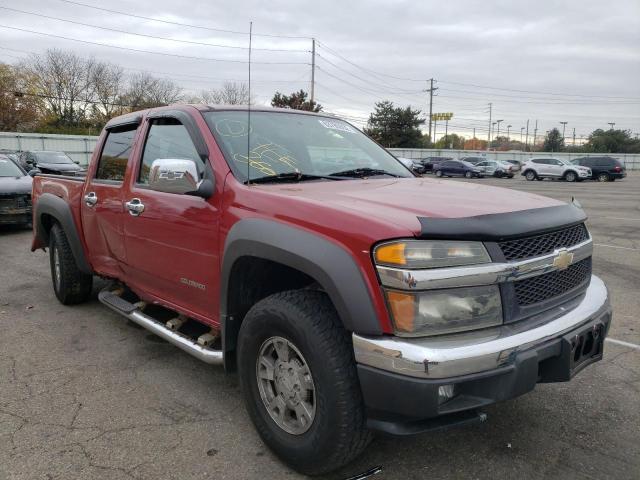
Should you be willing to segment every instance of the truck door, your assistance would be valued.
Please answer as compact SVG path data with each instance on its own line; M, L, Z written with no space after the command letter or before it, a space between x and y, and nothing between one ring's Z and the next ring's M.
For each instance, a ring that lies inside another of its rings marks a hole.
M87 178L81 200L81 214L83 231L91 264L97 272L109 276L119 276L121 262L127 260L123 238L123 221L124 211L122 203L122 186L137 130L138 124L130 124L108 129L97 162L87 173Z
M188 113L181 111L172 111L171 115L163 112L147 117L140 142L143 147L134 169L124 199L124 234L127 256L126 269L127 281L131 286L144 291L160 300L165 305L177 308L200 320L216 319L219 279L218 227L219 223L218 193L208 199L183 193L175 193L161 189L150 178L155 161L170 160L175 164L194 166L198 177L202 180L206 169L210 169L207 147L197 126ZM178 172L164 172L171 176Z

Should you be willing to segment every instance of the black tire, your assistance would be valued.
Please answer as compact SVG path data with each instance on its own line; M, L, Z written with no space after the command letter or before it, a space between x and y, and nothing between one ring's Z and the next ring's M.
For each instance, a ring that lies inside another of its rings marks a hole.
M267 446L286 463L299 472L309 475L317 475L329 472L349 463L363 451L373 437L366 427L366 416L357 374L350 335L345 331L331 302L324 293L310 290L297 290L273 294L254 305L243 320L239 334L237 356L240 381L247 410L259 434ZM306 431L298 434L289 433L272 418L261 396L257 371L257 362L263 346L275 337L284 338L298 349L308 365L314 387L315 415Z
M469 171L468 171L466 172L465 172L464 176L469 179L473 177L473 173Z
M437 170L435 173L435 176L438 177L442 177L443 174L441 170Z
M599 182L607 182L611 180L609 174L605 172L600 172L602 173L598 174L597 179Z
M65 305L79 304L85 302L91 294L92 290L93 275L82 273L78 268L66 235L63 230L58 224L54 224L50 231L49 250L51 273L54 292L59 301ZM57 260L58 268L56 268L56 261Z
M575 172L571 171L568 171L564 176L564 180L568 182L575 182L578 180L578 176Z
M527 170L524 175L526 179L526 180L531 181L538 179L539 179L535 171L531 170Z

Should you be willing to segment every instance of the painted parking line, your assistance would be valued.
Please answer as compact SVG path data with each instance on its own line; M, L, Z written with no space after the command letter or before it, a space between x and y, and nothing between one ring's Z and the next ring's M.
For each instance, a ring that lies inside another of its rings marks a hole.
M604 340L618 345L619 345L628 347L633 349L640 350L640 345L635 344L611 338L607 338Z
M602 244L594 243L595 246L605 247L619 249L627 250L636 251L640 250L639 248L629 247L618 246L614 245Z

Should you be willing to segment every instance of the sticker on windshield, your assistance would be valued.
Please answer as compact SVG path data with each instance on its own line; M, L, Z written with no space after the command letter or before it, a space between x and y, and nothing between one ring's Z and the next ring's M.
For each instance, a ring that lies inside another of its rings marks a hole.
M337 130L349 133L357 133L354 129L348 125L341 122L336 122L329 120L318 120L320 124L326 128L331 129Z

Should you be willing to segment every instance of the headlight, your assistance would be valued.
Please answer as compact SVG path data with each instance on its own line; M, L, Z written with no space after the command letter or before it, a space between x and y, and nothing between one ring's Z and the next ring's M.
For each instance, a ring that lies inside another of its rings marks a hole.
M497 285L416 292L410 292L391 290L385 290L386 297L395 329L395 334L399 336L420 336L444 334L489 327L502 324L503 319L500 293Z
M452 241L430 241L408 240L383 244L376 247L374 251L374 258L377 265L415 269L422 268L434 268L478 264L492 262L482 242Z

